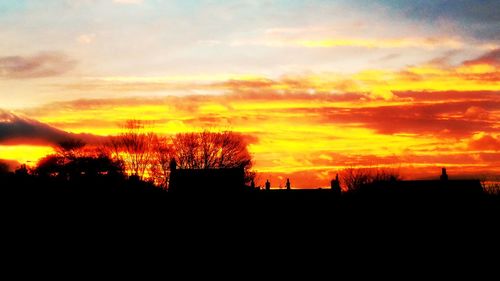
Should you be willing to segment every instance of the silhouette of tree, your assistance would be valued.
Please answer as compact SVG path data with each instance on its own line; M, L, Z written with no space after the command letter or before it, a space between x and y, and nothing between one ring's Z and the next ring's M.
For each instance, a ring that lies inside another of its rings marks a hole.
M179 168L184 169L208 169L231 168L244 168L248 183L256 176L250 170L252 163L245 138L240 134L228 131L220 132L213 132L207 131L177 134L174 138L163 137L145 130L145 122L138 120L128 120L124 126L124 132L115 137L111 137L109 142L102 147L113 159L120 160L125 166L125 170L130 176L134 176L142 180L148 180L161 187L167 188L170 172L171 159L175 159ZM69 148L74 147L68 143Z
M200 144L199 135L196 133L182 133L184 134L179 134L174 137L173 142L174 147L175 151L175 156L178 167L184 169L198 169L203 168L200 162L198 157Z
M351 167L344 169L340 172L340 178L343 186L346 191L352 191L359 190L361 187L376 183L382 183L401 180L400 174L397 170L387 169L380 169L358 168Z
M371 181L374 183L384 183L394 181L398 181L402 180L401 176L398 170L386 168L387 169L377 169L372 173L372 177Z
M156 137L155 134L146 132L144 122L137 120L127 120L124 126L124 132L117 136L111 138L107 145L108 150L114 159L119 160L125 164L126 172L143 180L145 177L149 167L152 156L152 146Z
M87 178L108 175L119 175L123 174L123 164L119 161L113 160L103 151L96 148L86 148L85 142L77 139L69 139L59 143L55 149L56 153L45 157L39 161L35 170L35 174L44 177L57 177L66 180L74 180L83 177Z
M150 177L154 184L162 188L168 188L168 183L170 175L170 163L174 156L173 146L169 138L156 136L152 140L153 142L151 148L152 149L150 162L149 169L148 173Z
M231 131L213 132L206 130L202 132L183 133L176 135L173 139L174 156L180 169L207 169L230 168L244 168L247 175L247 183L255 176L250 170L252 166L252 159L247 147L247 143L244 137L240 134Z
M43 157L43 158L38 161L37 165L35 169L35 174L39 176L46 177L64 177L65 172L63 168L66 164L64 158L54 154Z
M250 167L252 163L251 157L248 151L246 142L241 135L230 131L218 132L203 131L198 133L184 133L176 135L173 140L176 160L180 168L187 169L203 169Z
M345 169L340 172L340 178L343 185L346 191L353 191L358 190L362 186L367 184L371 182L371 177L369 169L357 168L350 167Z
M14 171L15 175L19 177L27 177L29 176L31 171L28 168L26 164L22 164L19 168Z
M36 175L44 177L56 177L65 180L76 180L80 178L95 178L101 176L119 176L123 174L123 166L120 162L115 161L104 155L72 158L68 158L57 155L50 155L43 158L39 161L35 170Z

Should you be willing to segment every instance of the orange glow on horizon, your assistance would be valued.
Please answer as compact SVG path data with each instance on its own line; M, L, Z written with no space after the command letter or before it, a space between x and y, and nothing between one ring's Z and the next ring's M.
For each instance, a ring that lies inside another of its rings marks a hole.
M42 158L50 154L54 153L53 147L43 146L38 146L22 145L10 146L0 145L0 159L8 159L15 160L21 164L25 164L32 167L35 166L38 161Z

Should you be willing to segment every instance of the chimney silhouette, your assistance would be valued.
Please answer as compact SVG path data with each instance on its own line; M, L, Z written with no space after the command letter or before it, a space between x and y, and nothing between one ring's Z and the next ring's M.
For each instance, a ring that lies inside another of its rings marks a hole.
M446 181L448 180L448 176L446 170L446 168L442 168L442 173L440 177L440 178L442 181Z
M336 174L335 180L334 178L331 182L331 188L338 196L341 192L341 190L339 178L338 174Z

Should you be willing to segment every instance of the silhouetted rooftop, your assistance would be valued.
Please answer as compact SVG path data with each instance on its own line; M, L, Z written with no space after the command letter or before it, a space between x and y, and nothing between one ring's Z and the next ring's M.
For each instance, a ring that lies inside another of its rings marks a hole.
M482 194L483 189L479 180L412 180L408 181L397 181L386 183L375 184L372 186L368 186L363 189L368 190L378 190L404 192L414 194L447 194L451 195L462 194Z
M244 168L229 168L227 169L175 169L171 171L170 178L170 183L169 190L176 192L232 192L244 189Z

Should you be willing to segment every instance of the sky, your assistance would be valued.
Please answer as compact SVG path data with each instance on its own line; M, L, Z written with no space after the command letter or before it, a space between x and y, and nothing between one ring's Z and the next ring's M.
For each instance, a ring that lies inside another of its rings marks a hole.
M234 1L184 0L180 1L140 0L0 0L0 158L11 163L31 164L53 151L54 141L60 135L77 135L89 139L118 134L122 123L130 118L151 122L154 132L167 135L210 128L237 131L252 137L249 145L260 180L270 179L274 186L283 185L288 177L295 187L326 187L335 173L346 167L376 167L396 169L407 179L438 177L442 166L448 168L450 176L500 177L500 2L493 0L401 0L337 0L244 0Z

